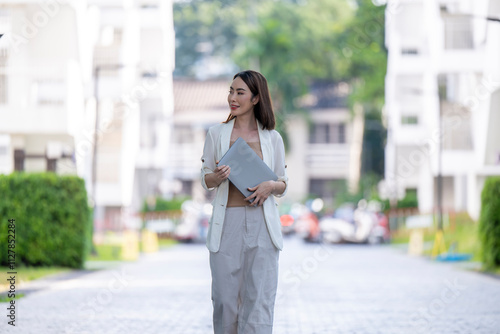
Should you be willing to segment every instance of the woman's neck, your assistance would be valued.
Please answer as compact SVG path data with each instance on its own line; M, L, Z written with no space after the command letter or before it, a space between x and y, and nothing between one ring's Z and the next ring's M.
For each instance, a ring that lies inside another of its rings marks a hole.
M235 121L234 128L245 131L252 131L257 130L257 124L255 116L253 113L254 112L243 115L240 115L235 118Z

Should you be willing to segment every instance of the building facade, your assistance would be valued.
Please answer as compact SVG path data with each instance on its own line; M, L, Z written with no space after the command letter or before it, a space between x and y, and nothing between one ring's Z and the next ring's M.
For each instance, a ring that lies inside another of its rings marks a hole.
M85 123L85 84L89 82L91 76L84 71L91 68L91 57L79 46L90 45L91 34L83 28L85 24L85 18L79 5L54 3L48 4L41 1L0 1L0 32L4 34L0 41L0 173L9 173L14 170L49 170L66 173L85 175L85 169L77 170L78 163L83 163L74 153L80 132L80 125Z
M0 1L0 32L5 34L0 41L0 173L9 173L15 170L34 171L49 171L79 175L85 179L90 201L95 210L95 230L121 230L138 225L133 213L139 210L147 197L171 192L165 171L168 158L171 119L173 114L172 74L174 67L175 42L171 1L147 0L126 1L118 0L90 0L82 1Z
M425 1L411 0L393 1L389 0L386 9L386 45L389 51L386 81L386 94L385 117L388 129L386 156L385 188L387 197L397 201L407 191L417 191L420 212L429 214L441 207L446 211L467 211L474 219L478 218L480 207L480 195L485 178L491 175L500 175L500 139L495 128L500 125L499 111L500 77L500 24L486 18L500 16L500 4L496 1L439 0Z

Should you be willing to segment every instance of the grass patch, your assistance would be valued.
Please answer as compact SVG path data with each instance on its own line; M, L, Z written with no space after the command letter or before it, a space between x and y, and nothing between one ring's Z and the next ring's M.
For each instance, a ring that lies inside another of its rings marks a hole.
M457 253L472 254L472 261L481 261L481 246L478 233L478 223L470 218L467 213L458 213L451 217L448 226L444 226L443 231L446 249L448 251L452 245L455 245L454 250ZM399 230L394 232L392 236L391 242L395 244L404 244L409 242L409 237L411 230L400 228ZM430 228L424 229L424 242L434 242L437 229L434 227ZM432 249L424 249L424 255L431 255Z
M168 238L159 238L158 241L158 245L160 249L167 248L171 247L179 243L178 242L178 241L174 239Z
M68 272L72 270L71 268L63 267L18 267L15 271L17 272L16 279L19 281L25 282L30 281L54 274L60 274L58 273ZM11 270L6 267L0 267L7 280L7 272Z
M95 246L96 254L92 254L88 257L87 261L121 261L121 244L99 244Z
M407 244L409 241L411 230L405 229L400 229L400 230L393 232L391 239L391 243L394 244ZM426 242L433 241L435 237L435 229L424 229L424 242Z
M16 287L18 287L18 284L22 282L23 283L42 278L46 276L67 272L71 271L72 269L64 267L21 267L16 268L15 272L17 272L16 277ZM10 275L6 272L12 271L6 267L0 267L1 274L0 275L0 291L4 291L8 290L10 285L7 281Z
M7 296L9 295L5 295L1 296L0 294L0 303L11 303L9 302L13 299ZM25 296L25 294L20 293L16 293L14 300L17 300Z
M118 243L114 244L99 244L95 245L96 254L92 254L88 257L87 261L122 261L122 245ZM178 243L175 239L167 238L158 239L158 244L160 249L168 248ZM139 240L139 249L142 249L142 244Z

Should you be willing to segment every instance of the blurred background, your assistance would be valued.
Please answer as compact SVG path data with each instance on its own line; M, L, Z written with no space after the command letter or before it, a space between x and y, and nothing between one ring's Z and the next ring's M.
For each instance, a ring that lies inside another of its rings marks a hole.
M481 194L486 178L500 175L500 4L498 0L340 0L220 1L176 0L1 1L0 6L0 117L0 173L17 180L22 174L46 172L51 175L82 178L89 208L65 211L61 218L83 210L82 219L89 219L95 257L100 245L121 243L129 231L133 240L144 242L139 231L153 232L153 239L204 242L214 194L203 190L199 181L203 145L208 128L226 119L229 112L226 99L232 75L243 69L256 69L268 78L277 119L277 129L285 140L290 183L287 195L280 203L283 231L313 242L408 242L408 220L425 229L424 240L432 240L436 231L447 229L454 239L469 238L459 244L466 253L477 254L477 224L481 208ZM14 182L3 181L3 215L29 218L38 211L13 205ZM43 203L44 195L35 200L36 187L22 195L25 203ZM55 214L46 219L59 221ZM119 256L116 248L109 256Z

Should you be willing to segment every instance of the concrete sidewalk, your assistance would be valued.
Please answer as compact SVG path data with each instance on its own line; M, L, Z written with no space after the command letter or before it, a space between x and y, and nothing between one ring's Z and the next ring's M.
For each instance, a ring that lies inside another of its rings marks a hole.
M275 314L275 334L352 333L500 333L500 280L476 273L460 270L450 264L436 263L420 258L412 258L387 246L347 245L324 245L306 244L296 239L287 239L280 260L280 281ZM203 334L212 333L210 289L210 271L208 265L208 252L203 245L181 244L155 254L145 255L137 262L124 264L114 269L93 272L63 280L55 280L16 302L16 327L7 325L7 303L0 303L0 308L5 313L1 318L0 333L31 333L35 334L60 333L136 333Z

